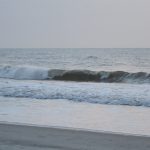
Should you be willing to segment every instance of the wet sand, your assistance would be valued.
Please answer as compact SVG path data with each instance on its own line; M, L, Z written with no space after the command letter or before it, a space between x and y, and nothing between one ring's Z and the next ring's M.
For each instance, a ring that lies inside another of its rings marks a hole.
M118 133L114 133L90 131L85 131L78 129L72 129L53 127L39 126L29 125L25 125L10 123L2 123L1 121L0 126L0 150L22 150L20 149L29 150L48 150L46 149L53 150L149 150L150 148L150 137L134 135L130 135Z

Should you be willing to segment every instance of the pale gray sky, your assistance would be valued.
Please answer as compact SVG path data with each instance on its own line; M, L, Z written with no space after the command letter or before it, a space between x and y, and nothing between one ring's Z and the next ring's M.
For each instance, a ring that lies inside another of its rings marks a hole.
M2 48L6 47L15 48L25 47L29 48L36 47L34 48L46 47L44 48L51 47L82 47L101 48L108 47L112 48L121 47L133 47L137 48L140 47L150 47L150 0L0 0L0 47Z

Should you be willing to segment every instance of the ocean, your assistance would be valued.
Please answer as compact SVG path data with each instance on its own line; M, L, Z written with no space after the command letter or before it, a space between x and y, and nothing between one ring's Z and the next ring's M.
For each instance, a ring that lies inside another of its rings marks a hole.
M9 97L31 98L42 99L65 99L73 101L86 102L92 103L107 104L121 105L140 106L144 106L149 107L150 105L150 49L0 49L0 96Z
M114 131L123 131L130 132L134 127L134 133L144 134L148 133L150 136L150 131L148 127L150 123L148 121L145 127L143 122L147 122L146 116L150 111L150 49L100 49L91 48L87 49L67 49L61 48L59 49L53 48L47 49L0 49L0 121L7 121L29 123L38 123L44 125L64 126L94 129L98 129ZM125 120L124 124L120 124L119 122L123 117ZM136 113L139 115L140 121L136 118ZM69 116L70 115L66 122L64 118ZM132 117L129 120L130 113ZM111 121L112 118L118 118ZM140 125L135 128L136 124ZM121 116L117 116L119 112ZM118 121L119 124L115 123Z

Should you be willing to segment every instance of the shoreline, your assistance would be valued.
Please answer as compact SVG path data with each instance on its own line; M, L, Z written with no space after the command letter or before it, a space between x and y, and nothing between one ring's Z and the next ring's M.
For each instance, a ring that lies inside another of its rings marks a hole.
M1 150L5 149L10 150L14 149L15 150L23 149L32 150L43 149L43 150L47 149L54 150L77 150L81 149L90 150L98 150L102 148L104 150L127 150L125 149L132 150L149 150L150 148L150 137L146 136L142 136L113 133L103 132L92 131L88 131L77 129L66 128L56 127L47 127L31 125L24 124L24 125L12 123L0 122L0 146Z

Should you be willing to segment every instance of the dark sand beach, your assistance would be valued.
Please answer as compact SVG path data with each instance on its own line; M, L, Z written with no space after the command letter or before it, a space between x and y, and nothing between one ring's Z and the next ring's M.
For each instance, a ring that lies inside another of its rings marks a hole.
M28 150L47 150L45 149L54 150L128 150L149 150L150 148L150 137L143 136L122 134L116 133L100 132L90 131L86 131L75 129L66 129L50 127L41 127L30 125L25 125L1 123L0 126L0 149L3 150L17 150L21 149Z

